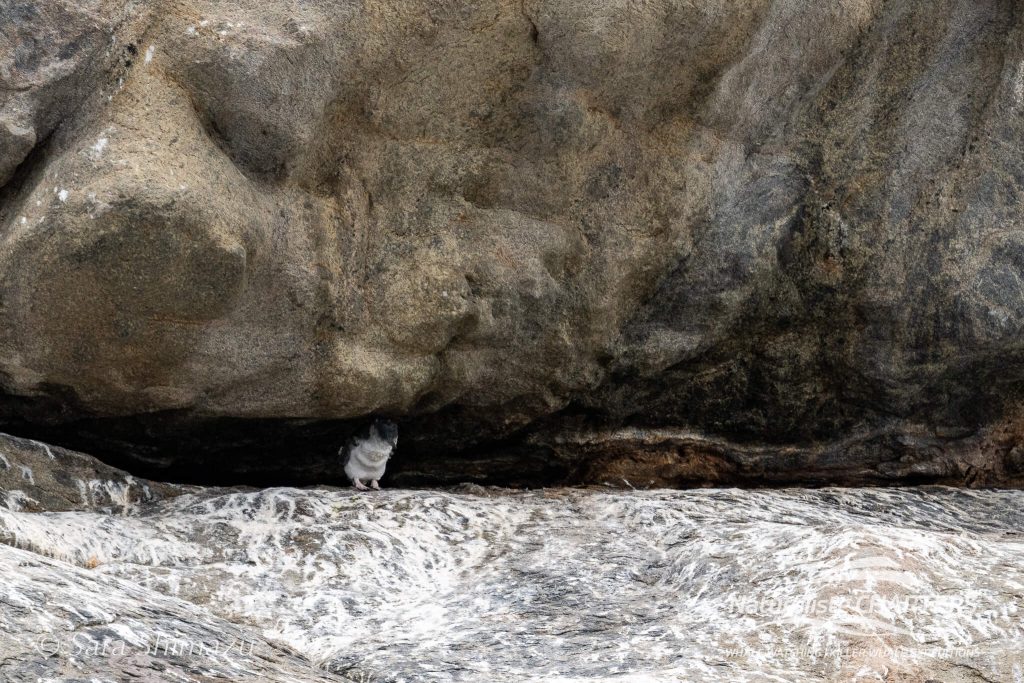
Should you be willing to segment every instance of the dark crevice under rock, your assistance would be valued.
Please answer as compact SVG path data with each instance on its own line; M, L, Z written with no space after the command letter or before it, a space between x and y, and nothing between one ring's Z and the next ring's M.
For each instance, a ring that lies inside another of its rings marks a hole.
M45 400L4 397L0 406L0 431L90 453L107 463L146 478L192 484L277 486L347 483L337 449L367 424L367 420L248 419L198 417L188 412L166 411L123 417L67 417L64 406ZM386 482L411 486L469 482L520 487L552 485L571 481L574 467L545 446L524 443L520 434L499 438L468 425L452 410L422 418L396 418L400 431L399 450L389 466Z
M392 486L441 486L467 482L515 487L599 484L636 488L724 486L754 487L842 485L898 485L945 484L978 487L1024 485L1024 450L1018 446L1023 429L1016 420L1004 420L993 427L929 426L895 420L836 440L786 444L724 438L692 430L661 426L616 424L574 408L503 434L455 408L420 417L396 417L402 438L383 483ZM320 420L201 418L187 412L168 411L130 416L62 419L52 400L34 402L5 397L0 430L92 454L107 463L146 478L187 484L277 486L283 485L346 484L337 449L366 424L366 420Z

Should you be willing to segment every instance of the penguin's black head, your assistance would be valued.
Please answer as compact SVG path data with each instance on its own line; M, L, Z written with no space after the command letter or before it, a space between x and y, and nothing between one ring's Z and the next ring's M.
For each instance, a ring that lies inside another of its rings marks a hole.
M393 421L387 420L378 420L373 424L380 437L389 443L394 447L397 445L398 437L398 430L397 426Z

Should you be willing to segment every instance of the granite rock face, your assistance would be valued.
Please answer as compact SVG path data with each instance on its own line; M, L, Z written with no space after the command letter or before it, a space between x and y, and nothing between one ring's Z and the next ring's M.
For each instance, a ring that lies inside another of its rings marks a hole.
M419 471L438 453L499 451L511 463L531 439L568 462L580 458L567 429L667 428L728 444L808 448L890 432L900 448L871 451L868 460L933 461L934 445L919 446L921 429L942 448L967 436L988 445L980 468L965 461L927 481L1010 481L1016 435L992 445L991 432L1014 434L1024 368L1024 239L1022 235L1024 48L1019 7L1010 0L685 3L569 2L186 2L1 0L0 11L0 370L4 421L67 426L80 419L110 419L89 438L131 458L159 419L173 416L164 444L206 420L360 422L377 413L399 418ZM764 466L784 480L799 469L774 455Z
M78 492L122 489L127 476L54 446L52 461L36 443L0 438L0 677L5 681L296 681L423 682L774 681L1016 682L1024 675L1021 586L1024 582L1024 492L942 488L774 490L617 491L595 488L521 492L475 486L444 490L388 490L371 494L328 488L258 490L168 487L132 479L130 495L107 499ZM52 511L29 501L54 500Z

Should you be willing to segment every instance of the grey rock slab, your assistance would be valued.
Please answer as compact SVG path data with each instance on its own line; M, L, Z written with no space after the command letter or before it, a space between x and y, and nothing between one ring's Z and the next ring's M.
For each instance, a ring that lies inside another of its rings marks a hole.
M450 483L461 478L432 457L456 451L492 471L502 466L477 445L518 444L535 427L559 432L580 414L602 429L632 426L695 431L712 439L795 448L884 429L1018 432L1024 381L1021 213L1024 57L1020 11L1007 0L848 0L827 4L783 0L715 4L542 1L260 2L4 1L0 3L0 329L0 422L39 421L144 464L153 428L177 418L160 445L166 450L207 419L363 422L382 413L412 427L422 456L413 468ZM890 467L883 476L905 482L1019 484L1022 473L1001 471L1012 443L979 441L982 478L961 458L951 470L928 442L903 446L914 467ZM773 481L801 483L802 462L771 463ZM727 469L709 468L702 480L738 484ZM537 459L513 448L503 459L531 468ZM173 456L185 466L208 460L184 447ZM887 444L867 442L865 458L887 456ZM294 464L312 481L323 463ZM235 452L220 467L249 468ZM846 469L837 482L864 483ZM282 459L264 451L264 466Z
M5 581L0 617L9 655L0 666L14 678L83 670L110 676L157 666L129 644L179 630L186 639L251 637L271 660L239 659L238 666L267 667L267 678L295 671L296 680L330 680L331 672L362 681L648 681L1017 680L1022 673L1020 616L1024 607L1024 492L942 488L629 491L595 488L523 491L467 486L443 490L388 490L366 494L331 488L239 490L200 487L138 505L32 511L16 506L0 507L0 535ZM93 642L124 640L131 656L118 658L43 656L25 638L72 638L84 629ZM189 658L156 658L190 680L205 671L227 672L232 662L193 653Z

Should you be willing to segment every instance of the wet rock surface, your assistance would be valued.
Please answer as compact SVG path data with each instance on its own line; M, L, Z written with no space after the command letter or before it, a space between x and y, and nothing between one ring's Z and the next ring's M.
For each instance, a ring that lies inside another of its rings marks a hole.
M82 469L88 457L53 448L55 459L35 459L39 446L3 438L0 447L12 472L28 466L38 487L32 497L57 501L54 511L27 508L16 491L27 479L0 479L0 567L0 675L6 680L205 680L342 681L667 681L1017 681L1024 673L1020 616L1024 606L1024 492L950 489L610 490L597 488L520 491L472 486L443 490L387 490L369 495L333 488L239 489L161 486L135 479L132 490L151 490L151 497L76 500L78 490L116 490L126 478L115 471Z
M1 0L0 15L0 418L6 429L80 447L137 467L208 467L219 458L224 479L291 474L323 482L324 462L290 463L268 446L245 461L241 431L278 427L273 443L333 424L352 431L376 414L399 418L421 480L458 481L475 468L509 484L512 472L540 470L536 484L575 470L558 458L604 457L626 446L575 448L543 463L526 444L546 435L570 449L564 433L583 419L588 429L651 428L693 432L710 441L810 449L887 429L898 444L861 441L879 463L896 451L917 465L889 477L906 481L1014 483L1001 469L1013 446L979 440L984 463L953 462L917 434L922 427L955 439L1014 421L1023 389L1020 209L1023 72L1020 7L1007 0L914 2L763 0L727 4L534 1L355 3L72 1ZM766 464L767 480L800 481L800 458ZM174 447L212 424L209 451ZM744 484L724 467L705 467L708 481ZM447 471L437 465L453 453L469 461ZM974 452L974 441L944 452Z

